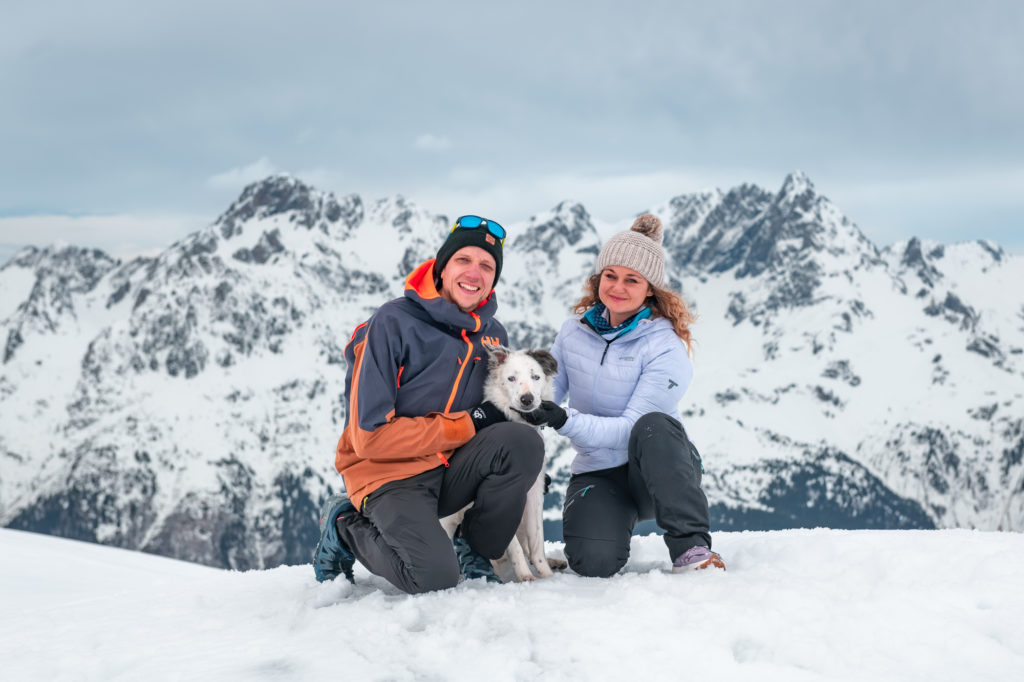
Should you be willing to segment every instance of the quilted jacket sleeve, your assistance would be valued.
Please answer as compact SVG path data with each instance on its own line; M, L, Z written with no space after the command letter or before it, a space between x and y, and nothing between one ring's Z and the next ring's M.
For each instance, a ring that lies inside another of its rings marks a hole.
M680 402L692 379L693 367L682 343L672 334L670 339L660 334L650 336L645 342L643 367L635 389L629 398L620 416L610 417L586 414L570 408L568 421L557 432L585 448L605 448L623 450L627 448L629 436L633 426L642 415L654 412L660 412L675 416Z

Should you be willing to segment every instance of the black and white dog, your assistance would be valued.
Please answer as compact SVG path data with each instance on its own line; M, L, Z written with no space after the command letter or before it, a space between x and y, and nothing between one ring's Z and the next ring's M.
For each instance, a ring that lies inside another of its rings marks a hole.
M484 388L484 399L498 407L510 421L525 423L519 412L530 412L538 408L543 400L551 400L553 396L553 379L557 371L557 361L549 352L541 350L512 350L503 346L487 347L489 372ZM542 517L544 490L544 467L528 492L522 519L516 533L516 537L510 544L503 557L492 562L497 576L507 575L509 563L516 581L535 580L530 568L531 563L538 578L552 577L551 568L565 568L565 561L545 558ZM454 514L441 519L441 524L451 537L471 504Z

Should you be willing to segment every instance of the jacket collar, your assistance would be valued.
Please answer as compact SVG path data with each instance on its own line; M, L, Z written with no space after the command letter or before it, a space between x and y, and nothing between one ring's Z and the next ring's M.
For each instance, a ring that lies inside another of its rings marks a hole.
M659 318L646 317L634 320L634 324L627 330L609 340L609 339L601 335L585 315L577 315L577 323L582 327L607 342L614 341L622 342L636 340L656 330L664 328L672 329L672 324L666 318L658 317Z
M496 293L493 289L474 311L467 313L462 311L453 303L442 297L435 287L433 268L435 260L431 259L419 265L406 279L404 295L422 307L432 319L442 324L471 333L477 332L494 317L497 307Z

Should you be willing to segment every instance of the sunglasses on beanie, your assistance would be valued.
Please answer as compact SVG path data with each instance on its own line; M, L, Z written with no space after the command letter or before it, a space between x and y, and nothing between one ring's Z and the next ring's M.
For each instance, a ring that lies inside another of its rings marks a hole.
M506 236L506 230L498 223L475 215L466 215L457 219L451 231L453 233L459 229L476 229L481 227L485 227L489 233L500 240L503 248Z

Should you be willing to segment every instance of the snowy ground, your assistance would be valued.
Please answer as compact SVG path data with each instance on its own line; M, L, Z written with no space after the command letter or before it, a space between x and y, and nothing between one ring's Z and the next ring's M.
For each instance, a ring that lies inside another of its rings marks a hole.
M1024 680L1024 535L960 531L835 531L826 529L716 534L714 539L730 570L680 575L668 573L664 546L658 537L634 538L632 558L623 574L605 581L566 574L530 584L491 585L475 580L445 592L409 597L357 568L357 584L316 584L310 565L242 573L221 571L158 557L0 528L0 659L5 680L327 680L668 680Z

